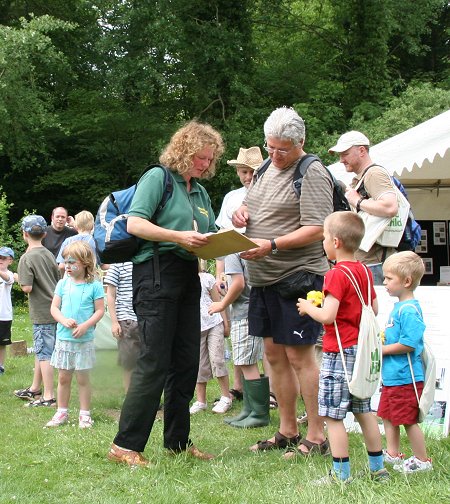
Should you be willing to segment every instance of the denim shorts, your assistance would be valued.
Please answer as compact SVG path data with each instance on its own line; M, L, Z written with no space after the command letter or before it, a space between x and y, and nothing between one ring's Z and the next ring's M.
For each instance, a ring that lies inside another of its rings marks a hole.
M56 330L57 324L55 323L53 324L33 324L33 335L35 355L39 361L49 361L51 358L54 349L56 337Z

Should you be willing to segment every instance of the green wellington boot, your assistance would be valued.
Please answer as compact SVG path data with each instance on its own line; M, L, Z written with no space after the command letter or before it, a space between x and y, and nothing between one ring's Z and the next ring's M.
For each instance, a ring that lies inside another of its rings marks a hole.
M230 424L235 421L237 421L245 419L250 414L252 410L250 405L249 398L247 390L247 382L244 377L242 377L243 383L243 407L240 413L237 415L233 417L229 417L224 419L224 423Z
M247 417L241 420L232 422L230 424L231 426L239 428L252 428L266 426L270 423L270 406L269 408L270 396L269 382L268 377L262 377L259 379L246 381L246 390L252 411Z

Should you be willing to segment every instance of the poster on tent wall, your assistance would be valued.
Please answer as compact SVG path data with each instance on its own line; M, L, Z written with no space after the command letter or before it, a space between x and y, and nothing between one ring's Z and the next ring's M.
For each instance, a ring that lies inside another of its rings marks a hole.
M435 401L424 423L421 424L424 432L437 437L448 436L450 425L450 339L447 334L450 326L450 286L420 286L415 291L415 296L421 306L426 326L425 335L425 341L429 344L436 359L436 382ZM377 294L379 309L377 318L381 328L384 328L394 304L399 298L390 297L383 286L376 286L375 289ZM344 421L349 431L358 430L351 415ZM380 397L379 392L372 397L372 409L376 411Z
M420 255L424 261L426 271L421 283L422 286L437 285L440 280L440 267L450 265L450 253L448 235L450 231L449 226L447 221L440 221L420 220L420 224L422 229L422 239L419 245L416 249L416 253Z

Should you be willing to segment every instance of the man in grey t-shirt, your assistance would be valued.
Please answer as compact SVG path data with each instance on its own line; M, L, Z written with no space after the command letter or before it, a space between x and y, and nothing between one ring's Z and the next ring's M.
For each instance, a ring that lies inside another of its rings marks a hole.
M241 254L247 261L251 287L249 317L249 333L264 338L264 349L271 368L272 385L279 405L280 427L275 436L250 447L253 451L292 447L295 453L307 454L315 452L324 454L329 452L328 443L324 436L323 421L318 415L318 369L313 350L322 327L309 317L299 315L296 306L297 296L288 300L279 293L278 282L300 272L308 272L310 281L306 287L310 290L321 290L324 275L329 268L322 246L324 218L333 211L333 181L320 162L315 161L311 163L303 179L300 200L295 193L292 184L295 167L304 155L305 128L303 121L293 109L284 107L275 110L265 122L264 129L266 143L265 148L272 162L267 170L249 189L242 205L233 215L233 225L237 227L246 226L246 234L260 246ZM308 430L304 439L299 439L296 417L297 377L299 382L308 417Z

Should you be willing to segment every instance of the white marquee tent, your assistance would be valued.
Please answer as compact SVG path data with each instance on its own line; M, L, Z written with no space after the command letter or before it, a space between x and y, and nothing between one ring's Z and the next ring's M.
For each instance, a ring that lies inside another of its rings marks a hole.
M383 166L392 174L398 177L406 188L416 219L431 220L450 220L450 110L437 116L371 147L370 152L371 160ZM338 162L328 167L336 178L347 184L352 180L353 174L347 173L344 166Z

